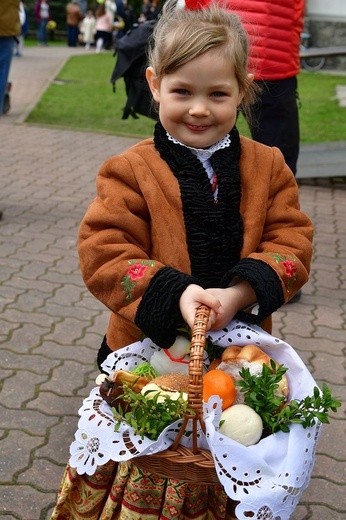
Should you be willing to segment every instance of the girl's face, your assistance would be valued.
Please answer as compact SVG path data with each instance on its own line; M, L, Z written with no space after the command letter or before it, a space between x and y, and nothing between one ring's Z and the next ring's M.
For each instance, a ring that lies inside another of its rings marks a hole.
M161 123L167 132L175 138L186 145L196 148L208 148L226 135L234 126L237 114L237 108L241 101L243 96L240 92L233 65L216 50L211 50L186 63L170 74L166 74L159 83L156 77L154 71L150 66L147 70L147 79L155 101L159 104L159 115Z

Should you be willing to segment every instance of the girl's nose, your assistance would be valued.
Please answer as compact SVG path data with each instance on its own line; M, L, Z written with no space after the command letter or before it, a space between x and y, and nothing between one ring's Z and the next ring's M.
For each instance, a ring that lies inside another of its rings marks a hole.
M197 101L193 102L189 110L189 114L196 117L202 117L209 116L210 112L207 103L201 100L195 100Z

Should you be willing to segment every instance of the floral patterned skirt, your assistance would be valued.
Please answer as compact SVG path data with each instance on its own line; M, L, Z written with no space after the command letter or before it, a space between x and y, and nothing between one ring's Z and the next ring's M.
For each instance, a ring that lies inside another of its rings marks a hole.
M67 465L58 494L58 499L50 520L201 520L230 520L235 518L234 511L235 503L228 499L221 484L212 486L186 483L175 480L168 480L143 470L133 464L125 462L117 463L111 461L98 468L93 476L79 475L76 470Z

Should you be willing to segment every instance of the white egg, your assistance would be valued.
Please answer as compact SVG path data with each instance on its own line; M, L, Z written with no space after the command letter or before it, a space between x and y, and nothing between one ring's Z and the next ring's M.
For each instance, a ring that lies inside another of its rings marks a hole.
M189 371L188 358L187 354L190 352L191 344L189 340L182 336L177 336L176 340L169 349L161 349L160 351L156 351L152 356L150 360L150 365L154 368L158 375L163 375L171 372L188 375Z
M190 352L191 344L190 340L189 340L183 336L178 335L175 341L169 350L173 358L182 358L187 354Z

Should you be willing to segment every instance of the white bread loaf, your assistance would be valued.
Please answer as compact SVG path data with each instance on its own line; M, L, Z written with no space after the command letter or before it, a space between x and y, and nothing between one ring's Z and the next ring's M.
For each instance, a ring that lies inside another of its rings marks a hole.
M248 368L251 375L259 376L262 374L263 364L265 364L270 367L270 361L272 358L255 345L250 344L244 347L232 346L226 348L222 355L220 363L217 368L222 370L229 374L236 380L240 379L239 373L242 368ZM278 395L287 398L289 391L286 375L284 375L279 383ZM241 397L241 392L237 392L237 396Z

